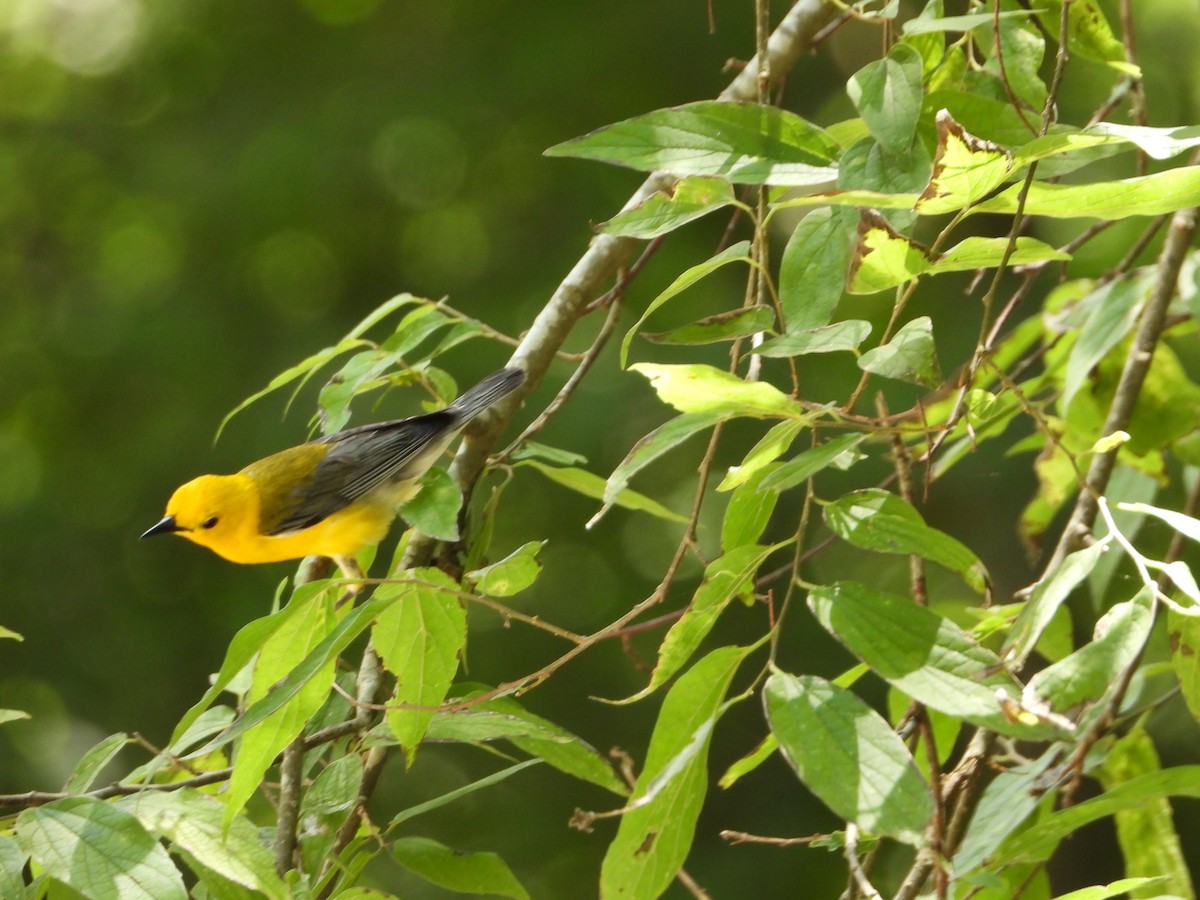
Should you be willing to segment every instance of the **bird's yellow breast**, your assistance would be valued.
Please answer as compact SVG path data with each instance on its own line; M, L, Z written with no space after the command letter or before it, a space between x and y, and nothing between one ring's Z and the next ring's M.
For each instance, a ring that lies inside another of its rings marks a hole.
M354 557L365 547L378 543L385 535L394 516L394 505L359 501L333 514L314 525L300 531L283 535L263 535L255 528L253 532L234 536L227 542L207 544L210 548L230 561L241 563L261 563L295 559L310 555L333 557Z
M413 492L408 486L372 492L306 528L282 534L265 534L264 521L279 518L273 511L263 507L276 499L268 492L264 498L255 479L240 473L227 476L203 476L181 487L168 503L168 514L176 519L179 534L232 562L253 564L297 559L309 555L336 557L353 557L364 548L383 539L395 514L395 506Z

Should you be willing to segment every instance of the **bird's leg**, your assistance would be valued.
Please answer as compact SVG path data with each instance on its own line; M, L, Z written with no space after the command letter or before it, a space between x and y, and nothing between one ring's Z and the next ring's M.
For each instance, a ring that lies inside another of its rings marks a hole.
M346 603L352 601L365 587L366 574L356 560L349 556L335 556L333 558L348 581L346 593L342 595L336 603L334 607L339 608Z

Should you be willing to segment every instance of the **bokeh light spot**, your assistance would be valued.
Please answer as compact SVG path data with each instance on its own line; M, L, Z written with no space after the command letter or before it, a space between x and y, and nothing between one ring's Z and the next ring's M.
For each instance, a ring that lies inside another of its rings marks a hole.
M334 26L350 25L365 20L379 7L379 0L302 0L302 4L315 19L323 24Z
M40 455L34 445L25 434L16 430L0 428L0 472L5 474L0 480L0 514L11 514L24 509L37 494L43 469Z
M144 13L140 0L24 0L11 6L2 23L13 35L18 46L44 56L63 68L83 75L100 75L117 69L128 60L136 46L143 27Z
M328 245L314 234L298 230L285 230L272 236L260 244L254 253L253 266L258 285L274 307L290 317L307 320L314 319L329 309L340 299L343 289L342 273L337 259Z
M415 215L403 229L400 240L400 260L406 278L417 291L435 294L472 282L482 274L490 257L490 240L485 226L475 208L465 205L457 205Z
M392 122L379 133L371 147L371 163L373 170L396 200L407 207L426 209L452 200L461 187L466 174L467 154L461 138L449 125L436 119L413 117Z
M124 305L142 298L163 299L163 294L175 281L181 265L182 249L180 241L174 236L147 219L135 219L114 226L101 236L96 275L105 290L112 299Z

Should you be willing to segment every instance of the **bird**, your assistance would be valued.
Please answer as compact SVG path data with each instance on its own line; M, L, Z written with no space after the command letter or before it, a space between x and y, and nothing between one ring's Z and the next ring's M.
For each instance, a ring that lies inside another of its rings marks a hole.
M235 563L270 563L313 555L332 558L351 582L366 578L355 558L361 550L377 543L387 534L399 504L415 495L421 478L459 433L475 417L518 388L526 380L524 371L509 367L490 374L442 410L408 418L358 426L272 454L231 475L202 475L178 487L167 502L164 518L141 534L142 539L161 534L177 534Z

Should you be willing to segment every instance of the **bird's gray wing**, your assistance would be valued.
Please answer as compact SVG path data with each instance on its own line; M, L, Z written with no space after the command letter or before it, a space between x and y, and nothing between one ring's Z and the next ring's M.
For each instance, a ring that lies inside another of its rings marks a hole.
M439 438L450 437L460 418L448 409L421 416L363 426L332 435L319 442L331 445L310 476L297 482L284 502L278 505L285 513L274 521L262 523L263 534L278 535L298 531L313 525L384 485L421 476L445 446Z

